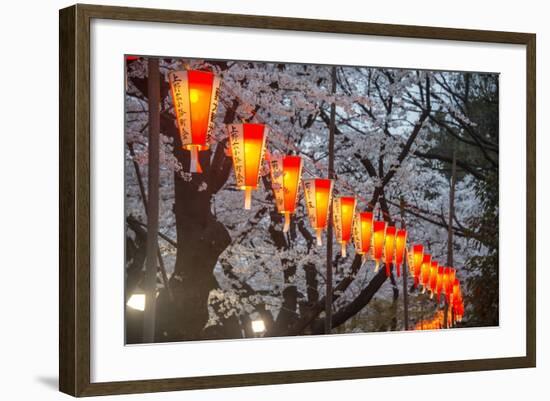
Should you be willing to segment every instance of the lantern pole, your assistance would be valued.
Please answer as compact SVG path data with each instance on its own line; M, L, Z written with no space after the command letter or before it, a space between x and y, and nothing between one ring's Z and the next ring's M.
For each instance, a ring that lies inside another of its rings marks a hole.
M159 188L159 143L160 121L160 85L159 62L157 58L148 58L148 120L149 129L148 138L148 179L147 236L146 259L145 281L144 279L145 301L143 341L149 343L154 342L155 334L156 277L157 273L157 266L156 262L158 246L158 238Z
M405 255L403 259L402 269L403 279L403 291L404 313L404 326L405 330L409 330L409 322L408 299L408 285L407 281L408 273L408 261L407 252L408 254L407 248L405 243ZM401 226L402 229L406 229L404 215L404 206L405 202L402 196L400 202Z
M455 195L456 175L456 150L453 150L450 190L449 201L448 231L447 264L449 267L453 266L453 232L452 223L454 215L454 199ZM445 304L444 323L444 327L447 328L448 326L448 318L449 304L446 296Z
M138 182L139 187L143 205L146 213L148 212L147 199L140 169L138 164L135 160L135 153L133 145L130 141L127 144L131 156L132 156L134 168ZM169 285L168 277L160 249L161 248L157 247L157 253L158 261L164 285L168 293L170 300L173 301L173 295Z
M333 286L332 241L332 214L333 212L332 203L329 204L327 227L327 261L326 286L325 309L326 318L325 319L325 333L330 335L332 327L332 296ZM328 155L328 179L334 179L334 142L335 124L336 106L334 100L331 105L330 116L329 134ZM333 95L336 93L336 66L333 66L331 75L332 77L332 86L331 91Z

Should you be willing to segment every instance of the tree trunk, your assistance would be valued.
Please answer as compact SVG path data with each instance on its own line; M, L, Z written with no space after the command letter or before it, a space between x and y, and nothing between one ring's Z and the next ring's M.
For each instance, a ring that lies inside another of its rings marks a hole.
M208 298L211 290L218 288L218 284L213 273L218 257L232 241L225 227L215 219L211 212L210 196L208 191L197 191L193 182L185 181L177 175L175 181L175 191L176 195L174 209L176 221L178 247L175 270L171 283L176 301L176 306L181 312L177 320L183 322L181 326L182 334L185 339L200 339L204 338L203 330L208 320Z
M164 291L159 297L159 309L158 318L161 327L157 327L158 341L200 340L222 338L242 338L242 331L237 316L219 316L221 323L204 330L209 318L208 303L210 292L219 287L213 272L220 254L231 244L231 238L225 226L216 219L211 210L211 199L226 181L231 170L231 159L224 155L225 141L217 144L211 165L211 151L204 151L199 153L200 164L203 169L203 174L193 174L191 180L184 179L177 171L174 175L175 198L174 211L176 219L177 243L177 253L174 273L170 280L170 286L174 300L170 301ZM179 136L172 121L164 120L163 131L174 138L174 154L187 172L190 161L189 152L183 151ZM228 123L233 121L236 105L226 111L224 122ZM206 185L204 190L198 189Z
M282 306L272 328L277 331L286 331L294 324L298 317L297 309L298 303L298 291L296 285L292 283L297 270L296 264L293 261L286 258L282 258L281 263L284 269L283 273L284 287L282 294ZM282 223L282 215L274 211L270 213L271 221L269 232L273 240L277 250L281 251L289 249L290 245L284 233L276 228ZM264 179L265 186L267 179ZM268 189L271 189L269 185Z

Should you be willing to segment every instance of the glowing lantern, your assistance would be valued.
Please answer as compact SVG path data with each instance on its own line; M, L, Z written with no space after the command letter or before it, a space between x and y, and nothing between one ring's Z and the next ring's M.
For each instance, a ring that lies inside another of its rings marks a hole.
M452 292L453 287L456 277L456 270L452 268L449 268L449 282L448 280L450 287L450 292Z
M452 301L453 303L459 300L459 297L461 297L460 290L460 284L459 280L455 278L453 281L452 290Z
M445 271L446 276L446 280L444 280L444 288L448 304L451 300L451 296L453 289L453 285L455 280L456 274L456 270L450 267L447 267Z
M407 234L406 230L401 229L397 231L395 242L395 263L397 271L397 276L400 277L401 275L401 266L403 262L405 255L406 248Z
M346 248L347 244L351 239L352 235L353 217L355 213L356 200L354 197L344 196L339 196L334 199L333 206L333 219L336 239L341 245L341 251L342 257L346 257Z
M371 242L373 226L373 212L362 212L356 214L353 225L353 237L355 249L357 254L363 255L363 259L366 259L371 246Z
M445 267L443 275L442 285L443 291L445 294L447 301L448 303L450 299L450 290L449 281L450 269L449 267Z
M322 230L326 228L328 221L328 216L332 195L333 181L329 179L316 178L303 180L304 184L304 191L310 224L316 230L317 245L322 245Z
M396 240L396 228L392 226L387 226L385 236L384 255L384 259L386 270L386 274L388 278L391 274L390 267L393 262L395 250Z
M169 73L169 79L179 133L183 148L189 151L191 157L190 172L202 172L198 158L198 151L208 150L213 128L213 119L217 110L221 79L213 73L204 71L191 70L173 72Z
M431 263L431 255L427 254L423 254L423 260L421 266L420 281L423 287L423 293L425 292L429 282Z
M270 160L272 183L276 204L278 212L284 214L284 225L283 232L287 232L290 227L290 215L295 212L298 195L298 188L301 177L302 165L302 159L298 156L273 156Z
M459 298L454 306L454 308L455 320L459 322L463 320L462 319L464 314L464 304L461 294Z
M464 314L464 306L462 302L458 307L458 309L455 315L457 322L461 322Z
M464 311L464 307L460 284L459 280L455 277L453 284L452 294L450 306L454 315L455 321L461 321Z
M384 248L384 243L386 227L386 222L382 221L374 221L373 226L373 258L376 263L375 272L377 272L379 268L380 262L382 259Z
M437 301L439 303L440 303L440 299L441 293L443 289L443 285L444 271L445 271L444 267L440 266L439 265L438 269L436 285Z
M231 149L236 180L236 186L245 191L245 209L250 209L251 205L251 198L252 190L257 188L260 172L265 150L265 144L269 128L262 124L256 124L246 123L244 124L229 124L227 127Z
M429 282L428 286L431 292L430 297L432 298L436 290L438 273L438 262L436 261L432 261L430 267Z
M414 278L414 283L415 289L418 285L424 253L424 249L423 245L418 244L413 246L410 257L411 257L410 265L412 272L411 272Z

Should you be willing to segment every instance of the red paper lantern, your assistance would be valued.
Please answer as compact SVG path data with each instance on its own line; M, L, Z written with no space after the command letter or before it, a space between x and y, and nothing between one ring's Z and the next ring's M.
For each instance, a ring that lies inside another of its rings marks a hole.
M440 298L443 287L444 271L445 271L444 267L440 266L439 265L438 270L436 285L437 299L438 305L440 302Z
M387 278L391 275L390 267L393 262L396 245L396 228L392 226L387 226L385 236L384 255L384 259Z
M411 273L414 278L414 284L415 288L418 286L421 272L421 268L423 260L424 254L424 249L423 245L418 244L413 246L410 254L411 260L409 264L411 268Z
M464 304L461 293L460 295L459 293L459 297L456 302L453 309L455 316L455 320L459 322L463 320L462 319L464 314Z
M433 261L431 262L429 279L429 284L428 286L431 293L431 297L433 297L433 295L436 291L437 284L438 270L438 263L437 261Z
M452 284L453 286L456 278L456 269L455 269L451 267L449 269L449 285L451 286L450 289L452 292Z
M431 255L427 254L424 254L422 263L421 268L420 281L423 287L423 293L425 292L428 286L429 282L431 263Z
M272 156L270 161L272 184L276 205L278 212L284 214L284 225L283 232L288 232L290 225L290 215L295 212L297 202L299 185L301 177L302 165L302 159L298 156Z
M373 226L373 258L376 263L375 272L377 272L381 261L383 256L385 235L386 227L386 221L374 221Z
M450 301L455 301L459 299L460 293L460 284L459 280L455 278L453 281L452 290L452 300Z
M442 286L443 288L443 294L445 294L445 299L447 296L447 290L449 287L448 283L449 281L449 269L450 268L446 267L445 268L443 271L443 282Z
M304 190L309 219L311 226L316 230L317 245L322 245L322 230L327 227L329 209L332 198L333 180L329 179L313 178L315 179L307 179L303 180L304 184Z
M365 260L371 247L372 232L373 230L373 212L362 212L356 214L354 221L353 228L353 237L356 253L362 255Z
M447 302L449 302L450 298L450 290L449 281L450 268L445 266L444 270L442 284L443 291L445 295Z
M269 128L263 124L258 124L247 123L243 124L231 124L227 125L227 129L229 137L236 180L236 186L245 191L245 209L250 209L251 205L251 198L252 190L256 189L258 184L260 171L264 156L266 139L268 134Z
M453 290L453 286L456 275L456 270L450 267L447 267L445 273L447 278L444 282L446 298L448 303L452 302L451 301L451 295Z
M454 315L454 319L453 323L456 321L462 321L462 316L464 312L464 307L461 289L459 280L455 278L454 281L453 286L450 306Z
M208 150L213 128L213 118L217 110L221 79L213 73L205 71L190 70L173 72L169 73L169 78L176 119L183 148L189 151L191 157L190 172L202 172L198 157L198 151Z
M353 223L354 213L355 215L356 200L354 197L344 196L339 196L334 198L333 207L333 218L336 241L341 244L341 251L342 257L346 257L346 247L352 236Z
M401 268L405 255L406 250L407 232L404 228L397 231L395 243L395 263L397 272L397 276L400 277L401 275Z

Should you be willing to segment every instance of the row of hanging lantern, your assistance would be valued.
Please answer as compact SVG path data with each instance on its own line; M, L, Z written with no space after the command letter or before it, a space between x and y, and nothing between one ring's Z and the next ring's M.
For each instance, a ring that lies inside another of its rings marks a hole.
M182 147L190 152L190 173L202 173L197 152L208 149L213 130L213 118L217 110L219 97L220 78L211 72L191 70L171 72L168 77ZM266 142L270 129L264 124L243 123L226 125L231 151L237 188L245 191L245 209L250 209L252 193L257 188L266 150ZM285 224L283 230L288 231L290 224L290 216L295 212L302 169L302 161L300 156L270 156L269 162L275 199L278 212L284 215ZM333 181L329 179L315 178L303 180L308 215L312 226L315 230L318 244L322 244L321 235L327 225L329 208L332 199ZM345 222L351 223L350 219L346 218ZM346 225L344 230L351 231Z
M464 307L459 285L453 285L453 291L450 298L448 309L438 309L432 318L428 319L422 319L415 324L415 330L430 330L448 328L454 326L456 323L461 321L464 313Z
M377 271L381 262L385 264L387 277L391 274L390 267L393 262L396 267L398 277L401 277L401 267L403 263L406 251L407 233L406 229L396 229L396 227L387 225L385 221L375 221L373 212L360 212L355 215L353 226L353 238L356 252L361 255L366 259L372 246L372 257L376 264L375 272Z
M423 288L423 293L429 290L431 299L436 295L438 305L441 300L441 294L444 294L447 303L451 309L457 321L462 319L464 312L464 306L460 281L456 276L456 269L451 267L447 267L440 265L437 261L433 260L431 254L425 253L423 245L416 244L411 247L409 254L409 270L414 279L414 283L415 289L420 284Z
M432 297L436 293L439 304L441 293L445 294L447 301L457 318L461 318L464 312L460 283L456 277L456 270L450 267L444 267L433 261L430 254L424 252L424 246L417 244L407 251L407 231L390 225L381 220L374 220L373 211L356 212L357 200L352 196L337 196L332 200L334 180L326 178L314 178L302 179L302 158L294 155L273 155L266 157L266 146L269 129L265 124L243 123L226 125L235 174L236 186L245 192L245 209L250 209L252 192L257 189L262 165L265 157L269 165L273 190L277 211L284 216L284 233L289 230L291 218L296 209L300 183L302 181L309 221L316 234L317 244L322 246L322 233L327 227L331 202L333 207L333 224L337 242L341 244L341 253L345 258L347 245L352 241L357 254L362 255L364 262L371 253L378 272L380 264L385 263L387 277L391 274L391 264L396 265L397 277L401 276L401 269L406 257L415 287L421 284L424 292L429 290ZM169 73L169 81L182 147L190 152L190 173L202 173L197 152L208 149L213 130L213 118L217 112L221 79L211 72L188 70Z

